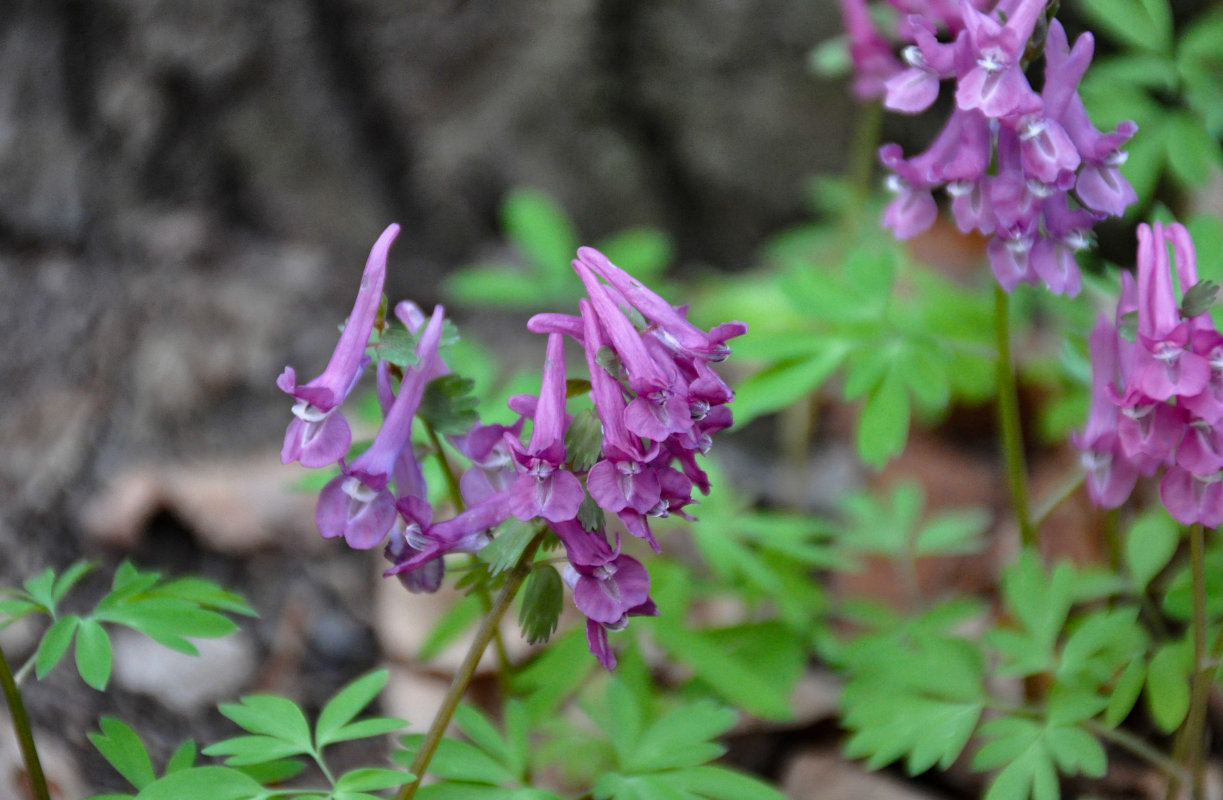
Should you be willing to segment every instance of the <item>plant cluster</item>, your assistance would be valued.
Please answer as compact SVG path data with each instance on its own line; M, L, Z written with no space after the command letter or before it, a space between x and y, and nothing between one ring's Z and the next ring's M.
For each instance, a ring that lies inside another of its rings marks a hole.
M945 81L953 84L951 113L928 150L906 159L865 113L856 174L812 184L813 219L774 236L743 275L688 281L692 307L671 304L660 280L673 252L666 233L637 227L586 247L557 202L529 188L508 194L501 215L515 261L461 268L446 285L456 303L536 311L525 327L546 339L542 369L503 380L494 356L460 334L443 309L388 302L383 293L395 224L373 244L351 312L325 370L305 383L288 367L276 382L294 400L281 458L309 468L319 534L358 550L382 549L386 573L410 592L435 592L451 575L464 594L435 626L418 655L425 662L466 634L471 643L427 732L400 735L388 758L341 772L332 746L365 739L372 753L407 722L364 712L389 679L384 669L356 678L318 709L266 694L219 706L240 732L200 748L188 740L162 761L124 721L105 716L89 739L130 787L94 799L325 800L779 800L767 781L716 763L739 720L789 721L798 681L814 665L838 680L845 754L877 769L900 761L910 774L957 767L988 800L1055 800L1065 791L1097 795L1116 760L1137 760L1165 776L1167 797L1204 797L1211 697L1223 674L1223 541L1209 532L1223 521L1223 344L1214 303L1223 271L1223 223L1205 215L1177 223L1168 207L1220 162L1223 17L1213 11L1175 22L1167 0L1085 0L1079 11L1119 47L1096 62L1093 33L1072 37L1044 0L841 0L847 33L842 61L860 98L909 115L935 108ZM51 800L19 689L74 653L81 679L101 692L110 682L112 626L132 627L169 647L192 653L192 638L226 635L251 607L211 582L119 566L109 590L87 613L65 604L92 565L40 572L0 598L0 630L27 616L48 618L37 648L13 671L0 652L0 676L35 800ZM913 429L937 427L966 409L993 404L1008 508L975 497L959 508L936 506L921 480L874 481L812 509L728 475L710 446L730 426L774 416L781 434L773 475L800 475L824 408L857 403L854 442L859 461L878 469L904 453ZM919 233L940 228L940 199L960 232L978 234L975 276L951 276L910 246ZM1097 562L1051 559L1050 518L1076 497L1098 506L1082 533L1105 555ZM1135 274L1090 252L1105 218L1135 223ZM931 585L929 563L971 557L995 570L980 592ZM1027 458L1052 449L1081 453L1082 460L1046 494L1029 492ZM478 663L490 645L498 656L498 697L481 708L463 702ZM893 578L894 602L854 593L834 579L871 567ZM533 652L517 664L508 656L498 624L513 608ZM731 387L717 371L733 344L748 374ZM371 441L353 441L352 413L379 426ZM871 161L889 173L890 199L870 187ZM584 625L564 622L566 586ZM1040 407L1021 415L1020 385ZM822 47L816 61L833 64L836 47ZM372 393L358 388L372 365Z

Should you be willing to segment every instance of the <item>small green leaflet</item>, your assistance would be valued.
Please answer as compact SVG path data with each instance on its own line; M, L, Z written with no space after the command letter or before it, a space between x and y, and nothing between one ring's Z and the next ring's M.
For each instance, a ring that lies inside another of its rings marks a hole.
M130 783L138 790L148 787L157 779L152 762L141 739L127 724L113 717L104 716L99 720L100 732L89 732L89 739L110 764ZM168 775L191 768L194 764L196 753L194 742L187 740L176 749L167 762L165 774ZM113 796L130 798L130 794Z
M981 729L982 736L991 740L978 751L973 760L973 769L986 770L1002 767L986 791L985 800L1058 800L1060 794L1057 775L1059 771L1068 775L1082 774L1092 777L1103 777L1107 767L1107 756L1101 743L1082 729L1069 725L1046 724L1040 721L1021 717L1006 716L986 723Z
M474 387L474 381L450 372L427 383L417 414L439 434L460 434L466 432L478 419L476 409L480 401L471 393Z
M539 644L547 641L556 629L563 606L564 592L564 585L560 575L551 564L538 564L532 570L527 579L524 587L519 614L519 620L523 637L531 644Z

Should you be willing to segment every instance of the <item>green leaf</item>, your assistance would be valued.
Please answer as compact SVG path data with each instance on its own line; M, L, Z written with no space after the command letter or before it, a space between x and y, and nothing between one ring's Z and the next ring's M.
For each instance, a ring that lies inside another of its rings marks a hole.
M519 620L523 637L531 644L539 644L548 640L556 629L563 606L564 585L559 573L552 565L541 564L534 567L526 580L519 613Z
M581 686L595 667L596 662L590 657L584 633L581 629L576 628L551 641L539 656L517 671L511 678L515 691L524 696L529 716L536 721L553 716L561 703Z
M25 581L23 586L32 599L48 611L54 613L56 602L53 589L55 582L55 573L53 569L48 568Z
M150 594L155 597L168 597L190 602L203 608L217 610L240 615L255 617L259 614L238 594L224 589L212 581L195 577L183 577L168 581L151 589Z
M511 518L497 526L495 538L480 550L479 558L488 565L491 574L496 575L511 569L515 566L538 531L536 526L531 523Z
M289 699L272 695L261 694L242 697L239 704L221 704L218 709L222 714L249 732L279 739L301 748L301 752L310 752L312 748L310 727L302 710Z
M725 752L725 747L711 740L729 730L736 723L737 715L733 710L719 706L711 701L701 701L679 707L662 716L646 729L637 741L628 758L621 766L628 771L640 773L695 766L714 760Z
M257 781L240 771L224 767L206 766L181 770L168 775L143 788L135 800L182 800L189 797L213 800L247 800L264 796L265 790Z
M568 461L574 471L579 473L587 470L601 457L603 434L601 422L593 408L585 408L573 415L570 425L564 435L565 450Z
M509 750L505 741L492 723L474 707L464 704L456 709L454 719L461 732L476 746L503 765L510 766Z
M75 656L78 670L83 680L94 689L101 691L105 690L111 673L112 663L112 649L109 637L102 625L91 619L82 620L77 633Z
M933 518L916 534L915 545L915 554L919 556L934 555L950 555L976 553L984 549L988 543L982 538L991 523L991 515L984 509L964 509L940 513Z
M451 780L498 785L515 782L517 778L507 767L482 750L470 743L443 737L430 764L429 774ZM398 763L409 764L424 738L420 733L403 736L401 741L406 749L395 753L393 757Z
M152 783L156 777L151 760L141 740L132 728L117 718L104 716L99 719L100 733L89 732L88 738L115 770L138 790Z
M815 46L808 54L808 68L817 76L827 79L836 79L844 77L850 74L853 63L850 56L849 39L847 35L842 34L824 40Z
M738 383L734 405L736 425L744 425L756 418L786 408L816 390L840 367L851 348L847 342L823 338L812 352L801 357L780 361Z
M502 223L506 234L537 268L537 272L546 288L554 288L558 283L558 278L569 278L569 262L575 255L578 244L578 238L571 222L557 202L543 192L535 189L517 189L508 194L502 205Z
M467 595L449 607L443 616L439 618L422 643L417 657L424 662L430 661L438 656L445 648L456 640L483 616L483 610L478 597L474 595Z
M402 368L410 367L418 363L419 357L415 352L418 342L418 337L406 329L397 327L388 327L380 335L376 349L378 359L385 361Z
M311 752L310 746L276 737L263 735L248 735L229 738L208 746L202 751L205 756L228 756L225 762L227 766L245 766L277 761L293 756Z
M1166 0L1083 0L1079 7L1096 27L1108 33L1111 37L1133 49L1151 51L1163 54L1170 54L1172 49L1172 15Z
M69 648L82 619L76 615L69 615L58 619L45 633L37 650L35 660L35 669L37 677L41 679L60 661Z
M1140 696L1146 677L1146 662L1141 656L1132 660L1117 679L1103 717L1104 724L1113 727L1119 725L1126 719Z
M1165 118L1164 133L1168 164L1179 182L1188 187L1202 186L1213 172L1213 168L1220 165L1219 142L1206 131L1200 119L1188 113L1172 113Z
M51 593L54 602L58 604L81 579L97 565L93 562L83 561L78 561L65 570L55 581Z
M904 380L900 371L894 368L889 370L881 383L869 396L860 413L857 430L857 447L859 455L867 465L879 468L903 450L908 434L910 408Z
M1152 579L1166 567L1175 553L1180 537L1180 527L1161 506L1155 506L1138 516L1128 530L1125 541L1125 560L1126 566L1139 589L1145 589Z
M454 373L450 373L434 379L427 384L418 411L418 416L440 434L462 434L478 421L477 413L478 399L471 394L475 382Z
M693 793L711 800L785 800L785 795L756 778L725 767L713 765L705 765L686 768L662 773L656 776L657 780L674 788Z
M675 788L669 784L660 775L623 775L615 772L603 774L595 784L591 793L598 800L692 800L692 795Z
M192 767L194 764L196 756L196 746L193 740L186 740L175 750L168 761L166 768L166 773L168 774Z
M1147 705L1156 726L1162 733L1170 733L1179 727L1188 712L1190 701L1190 678L1192 670L1192 653L1188 642L1175 642L1164 645L1157 650L1148 665L1145 684Z
M543 304L540 288L528 275L508 264L487 264L470 266L457 270L445 278L445 292L461 305L476 306L490 306L527 309L536 308Z
M655 228L638 227L623 230L601 240L597 248L614 263L644 283L650 283L653 279L660 277L674 256L674 246L670 237L665 232Z
M761 672L753 662L761 656L759 652L733 657L713 638L688 628L682 620L665 611L654 622L654 640L676 659L690 668L696 677L707 684L729 702L764 718L781 720L791 718L793 713L790 702L791 684L779 685L772 676Z
M329 742L348 741L352 740L377 737L397 731L407 725L407 721L398 718L382 717L372 717L347 724L329 736Z
M411 774L403 771L381 768L360 768L344 774L338 780L335 785L337 790L361 792L366 791L375 791L399 786L413 779Z
M354 680L341 689L320 711L315 727L315 746L320 749L335 740L332 737L375 699L387 682L390 672L384 668L367 674Z

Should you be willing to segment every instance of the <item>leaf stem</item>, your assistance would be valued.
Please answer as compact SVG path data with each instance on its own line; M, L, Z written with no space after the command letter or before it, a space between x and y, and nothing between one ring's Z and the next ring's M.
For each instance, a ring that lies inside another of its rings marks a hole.
M1017 391L1011 345L1009 303L1009 294L995 284L995 329L997 350L998 409L1005 463L1013 508L1019 528L1021 541L1024 547L1038 548L1039 541L1029 513L1027 478Z
M25 679L34 668L36 662L37 652L35 652L24 662L14 675L14 681L19 686L23 683Z
M17 682L12 672L1 647L0 650L0 680L9 710L13 725L22 753L34 800L50 800L49 788L39 759L29 720Z
M410 772L416 777L396 795L396 800L411 800L414 796L451 719L469 684L483 654L515 596L531 569L535 554L547 530L542 528L524 550L517 563L508 574L504 585L494 604L478 630L430 727L410 767Z
M433 426L422 420L425 431L435 452L436 458L445 478L450 498L457 514L465 510L466 506L462 496L460 484L445 453L443 442ZM510 663L507 650L499 629L494 629L493 643L498 663L498 675L505 681L510 673ZM474 590L486 615L491 611L493 603L487 586L482 582L478 582ZM480 560L473 553L470 558L472 566L477 566Z
M1204 556L1204 529L1199 522L1190 527L1190 560L1192 579L1192 603L1193 670L1190 705L1178 745L1191 777L1191 800L1201 800L1205 797L1204 790L1205 744L1203 740L1212 673L1212 668L1207 665L1206 633L1206 598Z
M1075 469L1073 473L1064 478L1062 482L1058 484L1048 496L1041 498L1032 512L1031 524L1038 529L1058 507L1076 492L1078 488L1084 484L1086 477L1085 473L1080 469Z
M1143 739L1123 729L1109 727L1094 719L1087 719L1081 723L1089 732L1099 738L1104 739L1123 748L1161 770L1175 780L1183 778L1185 774L1184 769L1179 763L1148 743Z

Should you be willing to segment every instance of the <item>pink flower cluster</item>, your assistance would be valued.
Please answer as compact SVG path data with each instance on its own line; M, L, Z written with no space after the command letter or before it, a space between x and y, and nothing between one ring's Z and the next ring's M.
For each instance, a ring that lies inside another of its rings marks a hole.
M908 2L911 12L900 25L905 67L897 64L886 41L871 24L863 0L843 0L860 93L882 92L887 109L916 114L933 105L943 80L955 81L955 107L942 132L925 152L907 159L898 144L882 146L880 160L893 172L888 184L897 196L885 211L884 224L905 239L929 228L939 211L932 192L945 187L958 228L989 235L988 256L997 281L1008 292L1020 283L1045 283L1053 293L1076 295L1082 284L1074 253L1088 245L1090 231L1101 218L1120 215L1137 196L1118 168L1126 159L1121 147L1137 129L1131 121L1106 134L1093 127L1078 92L1078 84L1091 60L1095 41L1087 32L1071 47L1059 21L1048 21L1044 39L1045 75L1040 93L1033 90L1024 71L1046 25L1046 0L1002 0L989 9L976 2Z
M1223 521L1223 339L1207 312L1217 287L1208 282L1199 283L1193 242L1182 224L1138 227L1137 282L1125 272L1114 325L1102 314L1089 340L1093 370L1091 414L1084 431L1073 439L1083 453L1089 494L1096 506L1115 508L1129 498L1139 476L1152 476L1162 469L1160 500L1180 523L1218 527ZM1168 242L1172 245L1176 266L1169 264ZM1174 277L1182 296L1177 302Z
M411 432L430 383L450 372L440 354L445 311L438 305L428 317L410 301L397 304L394 314L415 339L414 363L403 367L397 387L388 361L377 364L377 392L385 418L370 447L349 460L351 433L339 410L371 360L366 351L375 328L388 330L392 321L378 319L388 251L399 230L392 224L372 249L354 308L326 371L301 387L288 367L277 384L296 400L281 457L311 467L339 466L340 472L320 493L315 519L324 538L343 537L353 548L368 549L387 541L388 571L412 591L434 591L441 584L447 552L476 552L491 540L497 526L512 518L548 526L564 546L568 564L563 574L586 618L589 647L608 669L616 663L606 632L625 627L630 616L656 613L646 567L621 551L619 529L606 530L604 512L614 514L623 528L658 549L649 520L685 512L694 487L707 494L710 481L695 459L710 448L712 434L731 425L731 390L710 367L730 354L726 341L745 332L743 323L729 322L704 332L687 321L685 315L595 250L581 247L572 265L588 290L578 315L544 314L531 318L529 329L549 335L539 395L518 395L509 401L519 418L512 426L475 424L463 434L449 437L450 445L470 463L458 482L465 508L449 519L436 520ZM572 453L566 439L575 418L567 413L566 336L583 348L598 431L594 453ZM524 445L520 435L527 419L533 420L530 440Z

